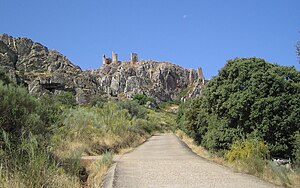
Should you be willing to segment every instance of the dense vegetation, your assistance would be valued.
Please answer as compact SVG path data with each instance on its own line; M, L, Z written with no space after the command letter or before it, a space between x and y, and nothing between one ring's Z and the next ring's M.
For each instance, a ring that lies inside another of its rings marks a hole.
M117 153L124 148L133 147L140 143L141 139L144 139L155 131L164 131L170 129L170 125L174 124L174 115L154 110L148 109L134 101L128 101L110 102L101 98L95 99L89 104L78 106L72 93L62 92L58 95L54 97L48 96L36 97L28 94L27 90L10 82L3 72L0 71L0 148L0 187L80 187L82 183L97 185L93 179L97 176L81 166L79 158L83 155L102 155L104 156L101 162L96 164L96 173L100 169L108 166L110 162L112 154Z
M249 140L254 144L254 140L261 141L259 143L268 147L269 153L265 151L265 147L261 145L263 157L272 156L270 157L291 158L295 163L299 163L300 157L299 141L300 121L300 74L295 68L276 65L266 62L262 59L254 58L245 58L241 59L237 58L228 62L208 84L205 89L203 96L188 102L181 106L177 121L181 128L196 141L203 146L213 152L223 154L230 149L241 148L245 148L237 143L244 143L249 146ZM228 156L229 158L234 156Z

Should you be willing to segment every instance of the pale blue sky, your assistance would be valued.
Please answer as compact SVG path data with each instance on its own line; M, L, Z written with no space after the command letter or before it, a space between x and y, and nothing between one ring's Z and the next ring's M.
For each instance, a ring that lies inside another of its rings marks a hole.
M75 64L84 69L96 68L101 66L102 53L111 56L111 51L118 53L120 60L129 60L131 51L138 53L140 59L151 59L161 61L168 61L189 68L202 67L207 78L217 75L219 69L223 67L227 60L237 57L261 57L268 61L282 65L296 66L299 71L300 66L297 60L295 45L300 39L300 0L157 0L51 0L47 1L37 0L0 0L0 33L6 33L15 37L27 37L39 42L51 49L56 49L65 55Z

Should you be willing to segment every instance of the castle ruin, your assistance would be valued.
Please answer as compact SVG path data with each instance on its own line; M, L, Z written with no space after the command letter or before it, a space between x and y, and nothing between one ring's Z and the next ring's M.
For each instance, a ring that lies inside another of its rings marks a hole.
M112 59L110 58L106 58L106 57L104 54L102 58L102 63L103 65L107 65L112 63Z
M118 61L118 54L116 54L113 50L112 53L112 63L117 63Z
M104 65L108 65L112 63L118 63L121 61L118 61L118 54L117 54L114 52L112 52L112 58L107 58L104 53L104 56L103 54L102 60L102 64ZM136 53L131 53L130 63L133 64L137 63L138 61L138 54Z
M131 64L134 64L138 62L138 54L136 53L131 53Z
M118 54L117 54L114 52L112 52L112 58L107 58L104 53L104 56L103 54L102 61L103 66L104 65L108 65L112 63L118 63Z

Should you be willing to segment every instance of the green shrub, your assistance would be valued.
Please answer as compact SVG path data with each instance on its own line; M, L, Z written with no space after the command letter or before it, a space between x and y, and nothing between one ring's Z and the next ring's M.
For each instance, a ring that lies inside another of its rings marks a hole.
M59 102L52 97L46 95L38 98L39 104L37 110L38 115L39 115L41 120L43 121L47 128L55 125L59 123L61 121L64 110L60 106L60 102Z
M101 95L94 95L96 96L92 96L92 97L89 102L89 103L91 106L95 106L101 108L105 105L104 104L108 102L108 99L105 98Z
M267 145L265 142L258 139L249 138L243 141L237 141L233 143L229 151L225 154L225 158L230 161L240 160L244 160L248 159L255 158L266 160L269 156L269 150Z
M135 131L144 131L149 134L153 133L157 128L154 124L144 119L136 119L133 124L134 124ZM140 133L143 134L143 132Z
M46 131L44 125L39 116L37 112L38 108L38 103L36 99L32 96L30 96L24 88L12 86L13 85L3 85L3 82L0 82L0 127L5 131L15 136L13 142L19 141L22 134L31 132L35 134L42 134Z
M144 105L149 101L153 102L155 100L151 97L146 96L148 95L140 94L136 94L133 98L133 100L136 100L140 105Z
M62 115L62 121L60 126L56 129L52 138L52 141L54 145L59 145L60 140L65 140L66 142L75 141L79 141L84 142L85 140L89 140L92 138L97 137L101 137L101 136L104 131L100 123L101 120L98 114L98 110L94 108L78 107L77 108L71 109L66 110Z
M62 91L55 97L57 101L61 104L66 106L67 107L73 107L77 105L76 99L74 93L70 92Z
M6 85L12 82L10 80L9 78L8 76L7 78L7 74L6 76L4 69L0 67L0 81L2 81L4 85Z
M117 103L119 108L119 109L124 110L128 110L128 112L132 117L139 118L145 118L147 113L147 109L146 111L145 107L139 105L137 101L131 101L127 100L125 101L121 101Z
M293 152L294 158L294 163L297 168L300 169L300 132L297 132L294 136Z
M253 138L249 138L243 141L237 141L233 143L230 149L225 155L225 159L226 159L231 162L238 162L242 163L247 170L252 174L257 174L259 175L263 173L264 169L267 164L267 160L269 157L269 149L266 143L266 142L259 140L261 139Z

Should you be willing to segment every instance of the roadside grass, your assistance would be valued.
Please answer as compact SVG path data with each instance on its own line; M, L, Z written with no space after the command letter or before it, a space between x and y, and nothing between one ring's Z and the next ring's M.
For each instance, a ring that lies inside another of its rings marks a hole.
M81 106L67 110L63 115L63 122L55 128L54 133L51 140L52 144L51 148L51 152L64 163L70 164L70 159L77 158L73 156L102 156L102 160L94 160L91 164L83 166L85 171L83 174L87 174L89 178L81 177L82 184L91 187L96 187L101 183L101 179L108 169L112 161L106 159L108 155L112 156L115 154L122 154L139 145L155 132L166 132L174 130L175 124L175 114L163 111L158 111L147 109L142 106L134 106L130 104L122 102L120 107L118 103L114 102L107 102L101 107Z
M14 187L18 188L25 187L73 187L80 187L78 179L70 174L66 173L65 169L60 166L59 163L53 159L46 148L42 148L37 141L34 135L32 135L28 138L22 138L21 144L19 148L12 148L12 143L9 139L9 135L3 132L5 140L5 142L1 149L1 156L0 163L1 161L0 172L0 187L9 188Z
M52 188L67 187L98 187L101 183L102 178L112 162L112 156L115 154L123 153L137 146L154 133L174 130L175 124L175 114L163 111L148 109L141 105L137 104L133 101L114 102L104 101L96 102L95 105L89 105L79 106L74 103L74 96L69 93L62 93L61 97L55 99L48 96L43 96L39 98L29 95L25 89L14 85L5 85L0 82L0 97L2 100L0 107L0 179L0 187L8 188L13 187L19 188L28 187L54 187ZM102 156L100 160L96 160L85 166L80 162L83 155L88 156Z
M86 186L92 188L97 188L101 186L102 180L109 168L112 163L113 154L110 152L106 152L108 153L103 154L101 160L96 160L86 167L88 173L88 177L86 182Z
M277 166L272 162L268 160L263 160L255 158L255 157L242 160L229 160L222 156L217 155L210 152L201 146L195 144L194 140L188 136L181 130L176 130L176 134L193 152L202 157L209 160L228 167L232 169L233 171L238 172L250 174L258 177L264 180L277 185L294 188L300 187L300 172L296 170L294 171L289 170L285 167Z

